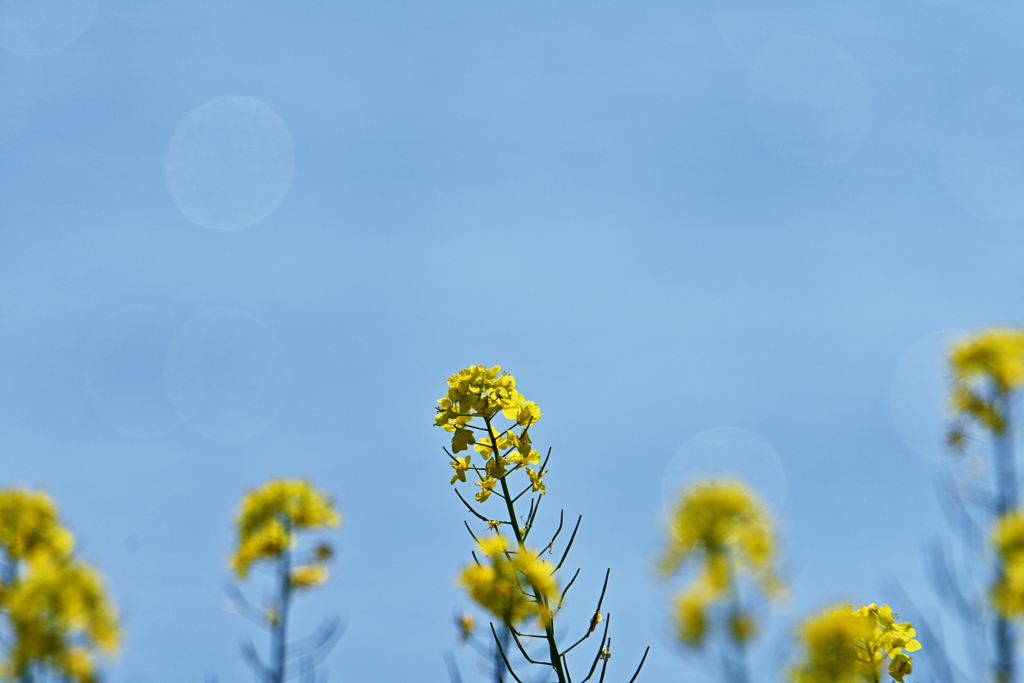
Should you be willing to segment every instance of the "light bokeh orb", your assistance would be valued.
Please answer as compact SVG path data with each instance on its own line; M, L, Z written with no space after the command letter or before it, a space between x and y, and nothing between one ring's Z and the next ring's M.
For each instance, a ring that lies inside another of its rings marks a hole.
M963 330L945 329L928 334L911 345L901 358L893 376L890 393L890 408L893 421L901 437L916 453L931 461L941 461L948 451L945 444L951 417L947 402L950 386L950 379L947 367L947 356L952 345L956 340L965 336Z
M717 479L729 479L738 480L753 490L768 506L772 515L779 516L785 503L787 478L784 466L776 450L765 438L750 430L731 426L723 426L703 432L687 441L680 447L667 466L662 478L661 492L664 516L668 517L675 508L683 490L702 480Z
M263 102L251 98L229 97L215 100L196 108L180 124L170 142L166 163L166 176L170 191L182 212L191 221L206 228L232 230L249 227L270 215L288 193L294 168L294 149L289 131L278 115Z
M94 17L100 0L0 0L0 47L12 53L28 56L37 56L54 52L71 44L82 35Z
M234 442L252 438L269 426L284 402L288 380L288 365L283 348L271 329L249 313L214 308L197 315L180 328L171 340L164 369L165 382L170 399L181 418L197 433L217 441Z

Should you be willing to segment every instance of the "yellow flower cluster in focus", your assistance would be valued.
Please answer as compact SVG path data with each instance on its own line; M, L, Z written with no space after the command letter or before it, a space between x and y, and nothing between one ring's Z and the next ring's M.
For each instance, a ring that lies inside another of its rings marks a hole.
M278 479L270 482L246 495L236 518L237 546L229 561L238 578L246 578L253 563L276 559L295 546L297 531L340 526L341 519L329 497L306 481ZM327 580L326 562L331 554L328 546L322 544L311 564L293 568L291 576L294 588L302 588L320 584Z
M118 648L120 631L115 610L106 596L101 578L95 570L73 556L74 542L72 534L60 524L55 505L46 494L19 489L0 490L0 544L7 566L0 574L0 612L7 618L9 638L0 670L0 677L22 680L37 668L48 669L75 683L92 683L95 679L94 653L98 650L113 654Z
M774 542L770 521L764 507L748 489L738 482L721 480L700 483L684 492L674 513L670 527L668 548L659 563L659 569L665 576L676 573L686 561L695 556L701 560L701 570L696 580L676 598L676 619L679 638L692 646L699 646L706 636L708 621L707 610L713 604L735 598L735 583L740 573L747 573L758 582L764 595L771 598L781 594L783 587L773 568ZM733 613L730 617L729 630L731 639L741 644L754 635L754 623L748 614Z
M897 623L897 617L886 604L881 607L872 604L853 611L851 606L827 610L805 621L799 630L799 639L804 649L803 659L789 671L792 683L880 683L882 667L888 659L888 672L894 680L902 683L904 677L912 672L911 658L905 653L920 650L920 644L914 639L915 631L910 623Z
M485 459L482 466L474 467L471 462L472 454L460 458L453 455L451 465L455 471L451 481L452 486L458 481L466 482L466 472L473 470L483 472L475 483L480 489L475 498L482 503L488 499L497 483L511 471L526 467L533 491L547 491L542 481L543 472L528 467L540 463L540 454L533 449L528 429L543 416L536 403L527 400L516 388L516 379L499 367L473 366L459 371L447 380L448 390L436 409L435 426L440 426L452 434L452 454L467 450L470 446ZM492 422L500 414L513 424L506 429L498 429ZM483 425L473 423L475 419L483 420Z
M992 432L1000 435L1006 427L1006 407L1004 403L1011 392L1024 385L1024 331L1004 328L986 330L955 345L949 354L949 367L954 381L950 399L950 408L957 414L975 419ZM963 440L962 430L954 430L949 439L955 445Z
M473 600L508 625L517 624L535 617L544 625L550 622L552 615L551 603L559 598L552 565L538 556L535 552L522 546L516 551L509 551L504 537L497 535L479 541L479 548L489 560L489 564L471 563L464 568L457 583L468 590Z

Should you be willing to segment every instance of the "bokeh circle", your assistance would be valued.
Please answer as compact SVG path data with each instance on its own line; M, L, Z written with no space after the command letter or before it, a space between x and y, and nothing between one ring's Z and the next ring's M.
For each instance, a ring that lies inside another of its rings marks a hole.
M250 98L229 97L214 100L195 109L182 121L170 142L166 163L166 175L169 188L180 209L190 221L207 228L233 230L248 227L268 217L288 193L294 168L294 149L287 126L274 111L261 101Z
M750 430L731 426L723 426L703 432L687 441L680 447L667 466L662 478L662 507L666 518L673 511L683 490L702 480L727 478L740 481L752 489L768 506L772 514L780 515L786 496L786 472L778 453L765 438Z
M197 315L180 328L171 340L164 370L165 383L173 406L189 426L199 434L218 441L233 442L252 438L270 425L284 402L288 380L288 365L283 347L269 327L248 313L222 309L212 309Z
M890 409L893 421L901 437L919 455L933 461L940 461L946 452L945 439L951 418L947 402L950 385L947 358L952 343L965 336L964 330L944 329L929 334L916 341L901 357L892 380L890 395Z
M136 438L153 439L165 436L181 423L169 399L164 382L164 368L170 343L176 328L170 313L151 307L132 306L120 309L105 318L92 335L86 357L85 375L87 392L103 419L119 432Z
M0 47L12 53L27 56L38 56L54 52L71 44L82 35L94 17L101 0L0 0Z
M804 165L824 165L845 159L863 142L869 127L871 111L869 91L861 69L849 53L833 43L822 39L798 36L791 36L770 42L751 66L748 84L748 112L751 126L767 149L782 159Z

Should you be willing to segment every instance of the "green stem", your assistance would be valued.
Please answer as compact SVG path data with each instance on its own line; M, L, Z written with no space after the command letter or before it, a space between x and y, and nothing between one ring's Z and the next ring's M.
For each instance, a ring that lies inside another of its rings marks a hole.
M501 484L507 509L512 527L518 544L522 544L524 540L516 518L513 501L506 481L507 473L499 479ZM491 423L490 419L486 417L484 419L491 445L492 457L498 457L498 450L497 443Z
M1013 426L1009 393L998 391L994 399L1004 416L1003 430L999 433L993 432L997 477L997 519L1016 508L1018 495L1013 447ZM1014 680L1015 661L1014 650L1014 631L1013 624L1001 615L997 615L995 627L996 633L996 679L1001 683L1009 683ZM999 567L1000 579L1004 570Z
M548 643L551 664L558 678L558 683L567 683L567 678L562 663L555 636L553 621L553 614L545 626L546 639ZM516 517L513 500L506 482L506 475L500 478L510 522L518 543L523 545L523 536ZM485 423L492 448L492 453L496 456L498 452L497 443L490 419L485 417ZM546 609L548 606L546 600L541 596L541 603Z
M276 607L278 611L278 623L272 632L270 683L284 683L286 657L287 619L291 593L290 575L291 569L291 560L290 551L286 549L278 560L278 596L276 602Z

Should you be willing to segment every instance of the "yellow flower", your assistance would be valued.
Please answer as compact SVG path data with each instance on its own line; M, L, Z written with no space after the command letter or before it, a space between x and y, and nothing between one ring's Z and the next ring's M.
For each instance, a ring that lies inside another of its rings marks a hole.
M464 642L468 640L475 629L475 621L472 615L467 612L463 612L457 621L460 634L460 639Z
M50 498L44 493L18 488L0 490L0 546L6 554L8 561L34 560L41 557L68 557L73 548L73 536L59 523L56 507Z
M1014 619L1024 615L1024 510L1018 509L1007 512L995 523L992 535L992 542L1000 562L1000 571L991 591L991 600L996 610L1006 618Z
M531 401L525 401L518 409L513 416L506 411L504 415L510 419L515 419L516 423L521 426L528 427L537 422L541 418L542 414L537 404Z
M861 681L876 682L881 681L881 668L887 658L891 660L888 669L894 680L900 681L912 668L910 657L904 651L917 651L921 645L913 639L914 631L910 623L897 623L897 617L887 605L880 607L872 603L855 611L849 606L825 611L805 621L799 632L799 638L804 648L804 657L790 670L790 678L795 683L852 683Z
M551 617L550 603L558 599L557 586L552 573L553 567L534 552L522 546L515 553L507 553L505 539L499 535L479 541L479 549L489 558L489 564L471 563L462 570L457 583L468 590L472 599L505 623L511 625L535 618L543 624L548 623Z
M540 491L542 494L546 492L546 487L542 480L543 474L535 471L529 468L526 470L531 482L533 491Z
M1011 392L1024 385L1024 331L1012 329L995 329L985 330L956 344L949 354L949 366L953 379L953 387L950 397L950 406L955 413L971 417L996 434L1001 434L1005 428L1006 399Z
M1024 331L1004 328L996 328L983 331L956 344L950 352L949 362L950 368L956 381L965 383L980 379L990 380L999 392L1006 393L1024 385Z
M475 435L470 429L455 429L452 441L452 449L454 453L457 453L468 449L468 446L475 444Z
M486 467L486 471L489 478L500 479L506 475L506 468L509 462L500 455L496 455L493 459L488 460Z
M519 467L527 465L535 465L540 463L540 456L538 451L528 449L526 453L519 451L513 452L509 457L509 462Z
M493 477L487 476L481 481L477 481L476 485L480 487L481 491L477 493L475 497L477 501L482 503L488 499L492 492L497 482Z
M2 673L9 678L20 678L32 667L40 665L49 668L78 683L91 683L93 679L93 655L96 649L111 653L118 649L120 633L115 610L108 600L98 573L78 560L49 558L36 561L27 573L4 588L4 610L7 614L12 638Z
M895 681L902 683L905 676L912 673L912 663L909 657L905 654L899 653L893 657L888 668L890 675Z
M290 583L293 588L300 589L322 585L328 580L328 570L323 564L317 563L316 564L300 565L293 568L290 575Z
M297 531L340 526L341 519L329 497L306 481L277 479L270 482L246 495L236 518L238 544L231 558L231 566L240 578L245 578L252 564L259 561L275 559L294 546Z
M470 461L472 456L471 454L463 458L456 457L452 460L451 465L455 470L455 473L451 480L451 484L454 485L457 480L464 482L466 482L466 476L465 474L471 466Z
M540 418L541 412L536 403L528 401L517 391L515 378L498 367L473 366L459 371L447 380L448 390L436 409L435 424L452 433L452 451L457 454L474 444L486 461L496 450L502 451L518 447L528 458L530 453L528 432L529 426ZM487 426L500 413L523 429L518 435L509 430L499 433L495 428L495 443L491 442L490 432L478 440L469 423L480 417Z
M729 628L732 639L737 643L741 645L745 644L756 632L756 625L753 619L749 614L741 613L729 615Z
M715 603L724 604L734 595L738 578L745 573L757 581L763 594L772 599L784 590L772 566L774 555L774 541L769 519L760 501L739 482L721 480L702 482L684 492L675 510L670 527L668 547L657 565L665 576L676 573L692 557L700 562L701 569L693 583L677 598L676 611L678 634L683 641L694 646L702 645L707 627L707 612ZM742 622L730 623L730 636L738 643L751 636L756 628L751 617L745 616Z
M708 603L708 595L699 587L695 587L680 594L676 599L676 614L677 634L679 639L692 646L700 646L706 634L707 625L706 610Z

